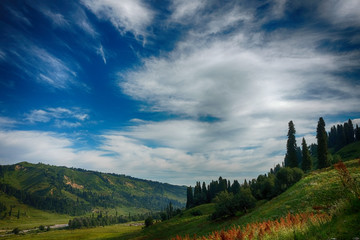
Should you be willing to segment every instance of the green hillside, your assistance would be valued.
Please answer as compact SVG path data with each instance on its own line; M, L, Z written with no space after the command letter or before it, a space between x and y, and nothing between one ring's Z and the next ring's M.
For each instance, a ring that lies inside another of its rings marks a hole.
M352 159L360 158L360 141L356 141L356 142L349 144L341 149L337 152L335 153L340 156L343 160L344 161Z
M74 215L82 215L90 212L94 210L105 209L111 213L123 214L127 215L130 212L144 213L151 211L158 211L164 208L171 201L175 207L180 207L184 206L186 199L186 187L167 184L157 182L138 179L123 175L102 173L80 169L75 169L63 167L59 167L42 164L34 164L23 162L13 165L6 165L0 166L0 192L16 197L18 201L38 209L46 210L63 214Z
M229 229L234 226L238 227L245 226L252 223L259 223L284 218L290 213L294 215L303 213L324 214L332 217L331 220L318 227L314 226L299 232L297 236L301 239L328 239L332 237L339 239L351 239L354 237L360 237L360 213L359 200L356 202L349 202L349 197L348 190L343 187L338 174L332 166L326 169L314 171L310 173L304 178L282 194L267 202L259 202L257 207L251 212L245 215L216 221L210 220L210 216L214 210L214 205L210 204L202 205L186 211L180 216L178 216L168 221L156 224L147 229L145 229L137 239L170 239L179 236L205 236L214 231L219 231ZM351 175L359 181L360 177L360 169L359 158L345 163ZM288 237L270 238L268 239L294 239L294 235L290 234ZM199 210L203 214L200 216L192 216L191 212Z

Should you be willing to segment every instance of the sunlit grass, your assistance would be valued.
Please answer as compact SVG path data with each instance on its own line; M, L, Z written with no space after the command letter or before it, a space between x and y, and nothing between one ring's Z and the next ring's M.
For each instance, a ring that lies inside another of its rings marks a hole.
M133 239L141 230L142 226L130 226L130 224L118 224L116 225L84 229L68 230L67 229L63 230L53 230L46 232L42 232L30 233L22 235L10 235L1 239L14 239L31 240L35 239L44 240L52 240L63 239L72 240L91 239L89 240L96 239Z

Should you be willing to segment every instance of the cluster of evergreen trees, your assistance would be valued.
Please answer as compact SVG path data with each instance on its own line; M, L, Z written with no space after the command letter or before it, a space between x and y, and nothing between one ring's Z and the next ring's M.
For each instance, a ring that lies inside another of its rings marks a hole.
M332 148L336 151L347 145L356 141L360 141L360 129L358 125L354 128L354 126L350 118L348 121L343 124L336 124L338 125L332 127L328 135L328 148Z
M52 196L42 196L35 194L33 194L27 191L21 190L15 188L10 185L6 184L0 182L0 190L8 195L16 197L20 201L24 203L39 209L43 210L47 210L54 211L60 213L72 215L80 215L85 213L91 210L91 205L82 201L75 201L68 198L63 197L60 193L56 193Z
M291 120L289 123L288 137L287 144L287 150L284 161L286 167L301 167L304 172L309 171L315 168L319 169L330 166L331 162L329 156L329 148L336 152L343 147L356 141L360 141L360 129L357 124L355 129L350 118L346 123L337 125L332 127L329 133L326 132L324 119L320 117L318 122L316 135L317 143L309 147L307 146L305 138L302 139L302 151L297 145L295 135L296 132L294 124ZM312 156L315 156L317 160L317 166L313 166Z
M252 205L251 201L256 202L257 200L270 199L278 195L283 192L302 178L303 174L302 170L298 168L281 167L279 164L276 167L266 174L260 175L255 179L253 179L249 182L245 179L243 184L241 184L235 179L232 184L227 180L220 177L215 182L214 180L206 187L205 181L201 186L200 182L197 182L193 192L191 185L187 189L187 202L186 207L191 208L205 203L209 203L214 201L223 202L219 198L220 194L224 192L228 193L227 198L242 200L244 204L230 210L228 208L225 212L239 211L245 207L253 206ZM216 213L215 217L221 217L222 214Z
M158 219L160 214L156 213L154 214L150 213L144 214L131 215L125 216L121 215L119 216L116 214L115 216L106 214L103 214L101 211L96 217L93 213L91 216L85 217L78 217L68 221L68 226L70 229L87 228L101 226L113 225L116 224L129 222L134 221L139 221L144 220L150 217L153 219L153 218Z
M100 213L97 217L91 216L92 217L87 217L75 218L71 220L70 219L68 224L70 229L85 228L101 226L113 225L115 224L128 222L130 220L122 216L107 216L109 215L104 216Z
M171 201L170 201L165 210L160 212L160 214L159 214L162 221L165 221L170 219L182 213L180 208L174 208L174 207ZM157 219L156 215L154 215L153 218Z

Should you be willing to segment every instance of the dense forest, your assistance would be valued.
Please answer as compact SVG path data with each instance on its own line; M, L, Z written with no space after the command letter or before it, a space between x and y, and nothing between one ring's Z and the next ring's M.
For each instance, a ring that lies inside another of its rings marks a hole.
M185 201L186 187L178 186L133 178L124 175L108 174L80 169L74 169L63 167L57 167L44 164L32 164L25 162L13 165L0 166L0 191L15 197L21 202L42 210L49 210L54 212L75 215L81 215L95 208L111 209L132 207L149 211L159 211L166 208L170 201L175 206L179 208L185 206Z

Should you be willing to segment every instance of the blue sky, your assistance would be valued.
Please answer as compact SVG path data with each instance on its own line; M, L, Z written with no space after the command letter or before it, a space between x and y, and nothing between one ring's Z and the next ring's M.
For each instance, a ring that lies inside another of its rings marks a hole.
M360 123L360 14L360 2L356 0L292 1L283 0L269 1L207 1L203 0L145 1L140 0L18 1L2 0L0 7L0 164L11 164L22 161L43 163L125 174L136 177L178 184L193 184L197 181L209 181L220 176L230 179L255 178L284 160L288 122L293 119L297 133L297 144L304 136L309 144L316 142L315 135L317 122L320 116L324 117L327 127L352 119L356 123Z

